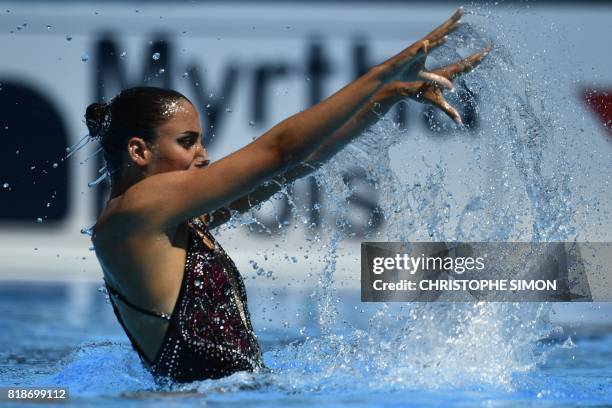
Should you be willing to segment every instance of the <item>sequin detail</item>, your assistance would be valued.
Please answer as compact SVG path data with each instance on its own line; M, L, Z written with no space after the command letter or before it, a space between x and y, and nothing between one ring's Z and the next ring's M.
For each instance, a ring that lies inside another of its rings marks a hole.
M238 371L251 371L263 368L263 362L258 341L252 327L247 307L246 293L243 281L234 263L210 234L203 223L197 218L188 223L189 229L189 237L184 275L179 295L162 345L154 361L150 362L128 333L133 346L158 381L188 382L199 380L224 377ZM209 248L203 241L203 236L214 244L214 249Z

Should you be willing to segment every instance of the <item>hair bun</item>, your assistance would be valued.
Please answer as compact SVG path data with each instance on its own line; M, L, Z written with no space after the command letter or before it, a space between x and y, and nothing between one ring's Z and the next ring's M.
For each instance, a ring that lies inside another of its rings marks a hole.
M109 104L95 102L89 105L86 110L85 117L87 127L89 131L90 136L96 138L103 138L104 129L108 127L106 122L107 122L111 119L106 117L108 113Z

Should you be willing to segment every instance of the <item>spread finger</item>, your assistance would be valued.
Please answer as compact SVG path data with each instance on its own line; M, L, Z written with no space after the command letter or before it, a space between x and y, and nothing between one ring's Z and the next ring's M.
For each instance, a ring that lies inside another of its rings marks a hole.
M448 66L435 69L430 71L431 72L438 75L443 76L451 80L459 74L470 71L476 67L484 58L488 54L492 48L491 46L487 46L486 48L479 52L469 56L465 58L454 64Z
M440 86L451 90L453 89L453 85L451 81L443 76L437 74L433 72L420 71L417 76L428 81L433 82Z
M436 41L443 37L453 30L457 28L457 25L460 19L463 15L463 11L460 7L451 17L438 27L431 32L427 36L423 37L432 41Z

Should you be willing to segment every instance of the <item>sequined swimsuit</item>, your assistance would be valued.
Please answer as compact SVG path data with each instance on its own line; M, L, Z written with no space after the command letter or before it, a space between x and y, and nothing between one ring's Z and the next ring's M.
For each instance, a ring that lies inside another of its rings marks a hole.
M157 379L184 382L227 376L237 371L251 371L264 367L258 342L252 327L247 307L246 291L241 277L234 263L217 243L201 221L196 218L188 223L189 235L185 268L180 291L173 312L169 315L144 309L132 303L106 282L106 286L111 299L119 300L136 310L168 321L168 328L161 346L154 360L150 361L127 329L114 301L111 302L115 314L141 359ZM206 237L213 243L215 248L211 249L202 241L202 237Z

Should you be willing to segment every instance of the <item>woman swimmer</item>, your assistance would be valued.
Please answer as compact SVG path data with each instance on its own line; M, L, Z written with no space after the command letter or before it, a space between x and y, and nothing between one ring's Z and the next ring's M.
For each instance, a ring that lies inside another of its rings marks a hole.
M320 103L283 121L243 148L211 164L201 140L201 126L196 107L179 92L155 88L135 88L124 90L108 104L93 103L86 110L86 122L91 134L101 142L111 179L111 196L93 228L92 240L103 271L115 314L146 367L159 379L181 382L220 377L242 370L255 370L263 366L259 345L250 322L243 282L234 264L208 231L230 220L230 210L242 212L267 199L280 189L276 183L264 183L273 178L280 183L289 183L310 173L377 120L397 102L405 98L432 104L461 124L460 114L444 99L442 88L452 88L453 77L474 68L488 52L488 48L457 63L430 71L424 69L427 52L443 43L447 35L458 27L462 13L459 9L452 17L425 37L376 67Z

